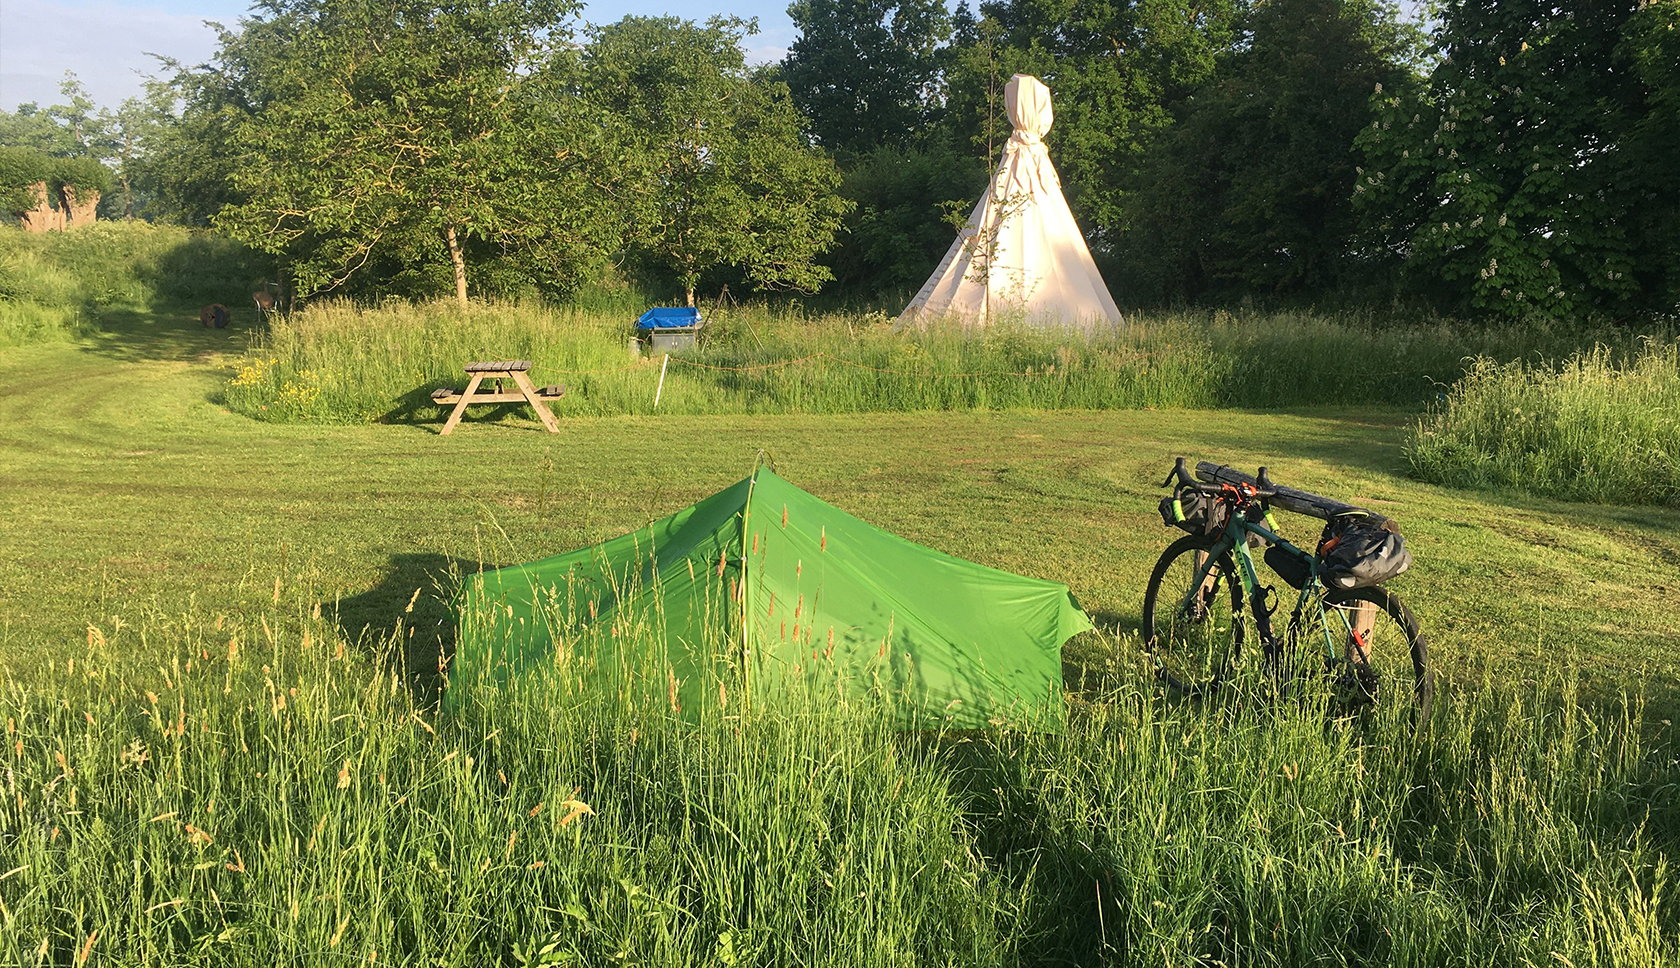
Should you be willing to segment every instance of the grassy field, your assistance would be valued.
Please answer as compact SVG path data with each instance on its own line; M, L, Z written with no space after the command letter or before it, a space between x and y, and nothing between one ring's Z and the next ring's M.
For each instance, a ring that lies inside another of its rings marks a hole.
M447 439L423 423L341 426L250 421L216 400L242 361L250 320L213 334L185 314L128 315L81 338L0 353L0 712L7 724L0 834L0 959L10 963L783 964L1671 964L1679 952L1672 863L1680 849L1675 563L1680 560L1680 511L1572 504L1497 490L1469 495L1407 478L1407 411L1111 411L567 417L557 437L522 416L469 421ZM1106 632L1070 649L1080 690L1066 736L899 736L862 711L798 710L687 729L634 702L533 700L437 721L381 655L425 652L447 616L432 590L451 575L557 552L633 528L745 476L762 448L791 481L879 526L982 563L1067 582ZM1170 536L1155 515L1156 487L1175 454L1270 467L1276 480L1381 507L1402 522L1419 564L1395 584L1417 611L1448 681L1431 734L1415 744L1396 721L1329 725L1308 710L1271 708L1246 690L1210 707L1174 705L1139 675L1135 631L1146 570Z

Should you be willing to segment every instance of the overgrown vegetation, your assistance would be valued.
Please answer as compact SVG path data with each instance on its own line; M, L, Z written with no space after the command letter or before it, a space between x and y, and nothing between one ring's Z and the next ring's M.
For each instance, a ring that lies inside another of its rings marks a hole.
M89 158L58 158L27 148L0 145L0 213L13 218L34 208L43 201L35 186L44 186L49 198L58 199L66 186L93 195L108 192L111 186L111 172L97 161Z
M1569 338L1520 327L1479 327L1451 323L1385 324L1354 315L1184 313L1134 317L1116 333L1085 337L1016 325L979 333L948 329L896 331L886 316L814 316L751 309L722 316L702 347L673 356L657 409L671 413L837 412L994 409L1243 408L1270 409L1325 405L1424 404L1460 374L1466 357L1514 358L1568 353ZM431 389L463 386L462 364L478 358L523 358L534 360L533 380L566 385L561 414L651 413L661 360L628 357L629 314L517 305L477 305L466 311L439 302L428 306L319 305L274 323L267 338L255 344L228 385L226 402L236 411L268 420L434 419Z
M263 277L264 263L243 247L222 237L178 227L131 223L101 223L67 232L31 233L0 228L0 347L76 335L98 327L100 320L113 314L171 308L194 308L213 300L236 306L248 305L253 288Z
M1555 364L1478 360L1419 425L1407 451L1412 468L1423 479L1459 487L1506 487L1573 500L1680 506L1680 345L1671 340L1651 340L1634 353L1618 353L1602 346Z
M306 601L241 618L192 612L90 626L85 652L7 679L0 696L7 786L0 810L7 860L0 952L25 967L103 958L226 965L317 958L325 951L358 962L585 964L611 959L658 964L1049 964L1162 959L1166 963L1282 963L1671 965L1678 953L1673 872L1680 773L1666 732L1650 740L1637 696L1607 712L1577 704L1566 672L1520 687L1493 673L1449 691L1431 733L1413 741L1402 717L1327 724L1315 709L1268 704L1255 691L1206 705L1174 705L1137 672L1128 643L1104 643L1085 657L1101 664L1121 650L1101 689L1075 698L1066 735L926 736L896 732L868 708L775 706L683 724L632 688L616 695L568 691L555 671L442 717L412 698L401 676L352 643Z

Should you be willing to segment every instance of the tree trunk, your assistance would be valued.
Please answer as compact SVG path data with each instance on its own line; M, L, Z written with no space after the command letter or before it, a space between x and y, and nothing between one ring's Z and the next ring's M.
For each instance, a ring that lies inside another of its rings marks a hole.
M695 306L695 290L689 287L686 291L687 306L691 308Z
M468 297L466 273L464 258L458 239L455 226L449 223L444 229L453 268L456 296L460 304L464 309L468 304Z

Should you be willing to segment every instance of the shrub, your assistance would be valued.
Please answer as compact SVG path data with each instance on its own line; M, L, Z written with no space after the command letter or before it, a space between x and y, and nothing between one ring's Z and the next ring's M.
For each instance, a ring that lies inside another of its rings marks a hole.
M1633 354L1618 354L1603 345L1571 357L1560 365L1497 362L1479 357L1440 405L1419 421L1406 453L1417 476L1436 483L1475 488L1499 486L1573 500L1680 506L1680 342L1651 339Z

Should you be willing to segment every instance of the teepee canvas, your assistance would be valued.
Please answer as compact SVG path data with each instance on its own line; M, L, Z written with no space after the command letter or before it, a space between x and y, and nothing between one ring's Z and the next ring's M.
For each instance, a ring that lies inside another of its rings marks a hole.
M1004 89L1008 115L1014 129L992 182L943 260L900 317L902 323L944 316L960 317L967 325L985 325L1001 316L1019 317L1032 324L1090 327L1120 323L1120 315L1061 191L1060 181L1041 140L1053 123L1049 89L1035 77L1016 74Z

